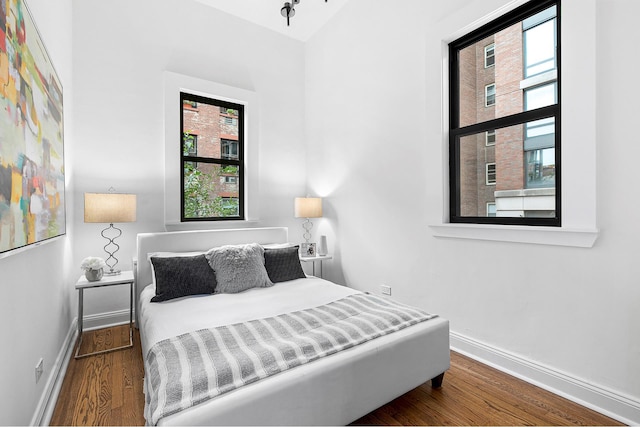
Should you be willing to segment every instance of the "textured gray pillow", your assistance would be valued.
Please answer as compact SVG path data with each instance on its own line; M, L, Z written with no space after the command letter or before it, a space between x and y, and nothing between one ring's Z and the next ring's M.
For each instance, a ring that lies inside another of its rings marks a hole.
M275 283L293 280L306 277L301 265L299 257L299 246L293 246L284 248L264 248L265 266L270 280Z
M216 285L216 279L215 274L209 265L203 253L196 256L160 257L150 257L155 277L156 295L150 300L153 302L160 302L191 295L204 294L212 294Z
M248 244L246 245L231 245L214 248L205 254L210 266L214 269L217 285L214 293L236 293L244 291L248 289L259 287L269 287L273 285L267 274L264 263L264 250L259 244Z

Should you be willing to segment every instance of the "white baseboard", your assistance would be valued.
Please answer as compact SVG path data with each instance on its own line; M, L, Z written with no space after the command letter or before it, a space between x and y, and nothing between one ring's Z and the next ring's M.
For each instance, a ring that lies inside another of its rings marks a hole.
M640 425L640 400L596 385L590 384L580 379L567 374L493 347L451 331L450 336L451 349L511 375L617 420L628 425Z
M97 314L84 316L83 326L83 330L86 331L110 327L123 324L128 323L130 314L129 309ZM134 313L134 320L135 318L135 311Z
M34 426L49 425L64 379L69 362L76 342L77 334L77 318L74 318L71 324L62 346L55 361L45 387L31 421L30 425ZM128 323L129 321L129 309L93 315L85 316L83 324L83 330L86 331Z
M49 425L63 382L70 359L76 340L77 328L75 319L71 324L62 346L53 365L48 379L31 421L30 426L36 426Z

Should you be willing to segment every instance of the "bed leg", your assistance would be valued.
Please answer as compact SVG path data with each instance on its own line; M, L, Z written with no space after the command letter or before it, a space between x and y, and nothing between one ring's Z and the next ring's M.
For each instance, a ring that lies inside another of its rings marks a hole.
M431 379L431 382L432 388L440 388L442 385L443 380L444 376L444 372Z

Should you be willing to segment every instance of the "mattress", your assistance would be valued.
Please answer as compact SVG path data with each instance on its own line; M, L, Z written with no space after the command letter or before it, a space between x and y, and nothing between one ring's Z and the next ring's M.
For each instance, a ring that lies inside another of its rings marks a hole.
M225 394L160 420L159 424L223 424L227 425L240 424L280 425L287 424L344 424L354 420L414 387L445 371L449 366L448 343L448 322L440 318L435 318L306 365L295 368ZM359 292L315 277L276 283L273 287L251 289L241 293L186 297L161 303L151 303L150 299L156 293L153 285L148 286L141 292L139 320L143 357L159 341L192 331L273 316L326 304ZM375 372L385 365L389 367L388 372ZM344 405L345 399L351 399L354 405Z

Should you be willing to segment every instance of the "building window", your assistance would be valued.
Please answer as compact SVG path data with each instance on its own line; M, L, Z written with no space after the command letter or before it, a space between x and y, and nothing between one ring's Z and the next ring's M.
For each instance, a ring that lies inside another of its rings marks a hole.
M487 163L485 169L485 171L486 185L496 185L496 164L494 163Z
M225 124L233 126L237 126L237 119L232 117L224 117Z
M235 176L225 176L221 177L221 183L226 184L236 184L237 182L237 177Z
M484 68L488 68L495 65L495 44L493 43L484 48Z
M232 159L237 160L239 151L238 148L238 140L222 139L221 142L221 154L222 158L227 159Z
M233 220L244 219L243 185L244 177L243 152L244 130L244 107L234 103L181 92L181 178L181 221L216 220ZM234 123L229 124L227 115L234 115ZM198 104L198 109L193 111L194 102Z
M492 84L485 86L485 106L487 107L495 105L496 101L496 86L495 84Z
M187 132L186 131L183 135L183 142L184 146L183 149L188 155L189 156L196 156L197 154L197 135L194 135Z
M486 216L489 217L495 217L496 215L496 204L491 202L488 202L486 205Z
M449 134L450 176L450 223L460 223L560 226L560 96L560 23L558 0L542 0L527 3L449 44L450 70ZM501 53L501 63L495 63L495 50ZM495 99L498 91L501 95L499 102ZM530 206L535 206L535 210L526 210ZM496 106L490 109L481 107Z
M222 201L221 208L226 215L229 216L237 216L239 213L239 208L238 199L236 198L222 198Z
M525 71L524 77L526 78L556 69L557 38L558 32L556 17L556 7L554 6L525 19L522 21L523 35Z
M495 145L496 139L496 134L495 130L485 131L485 145L487 146L491 146Z

